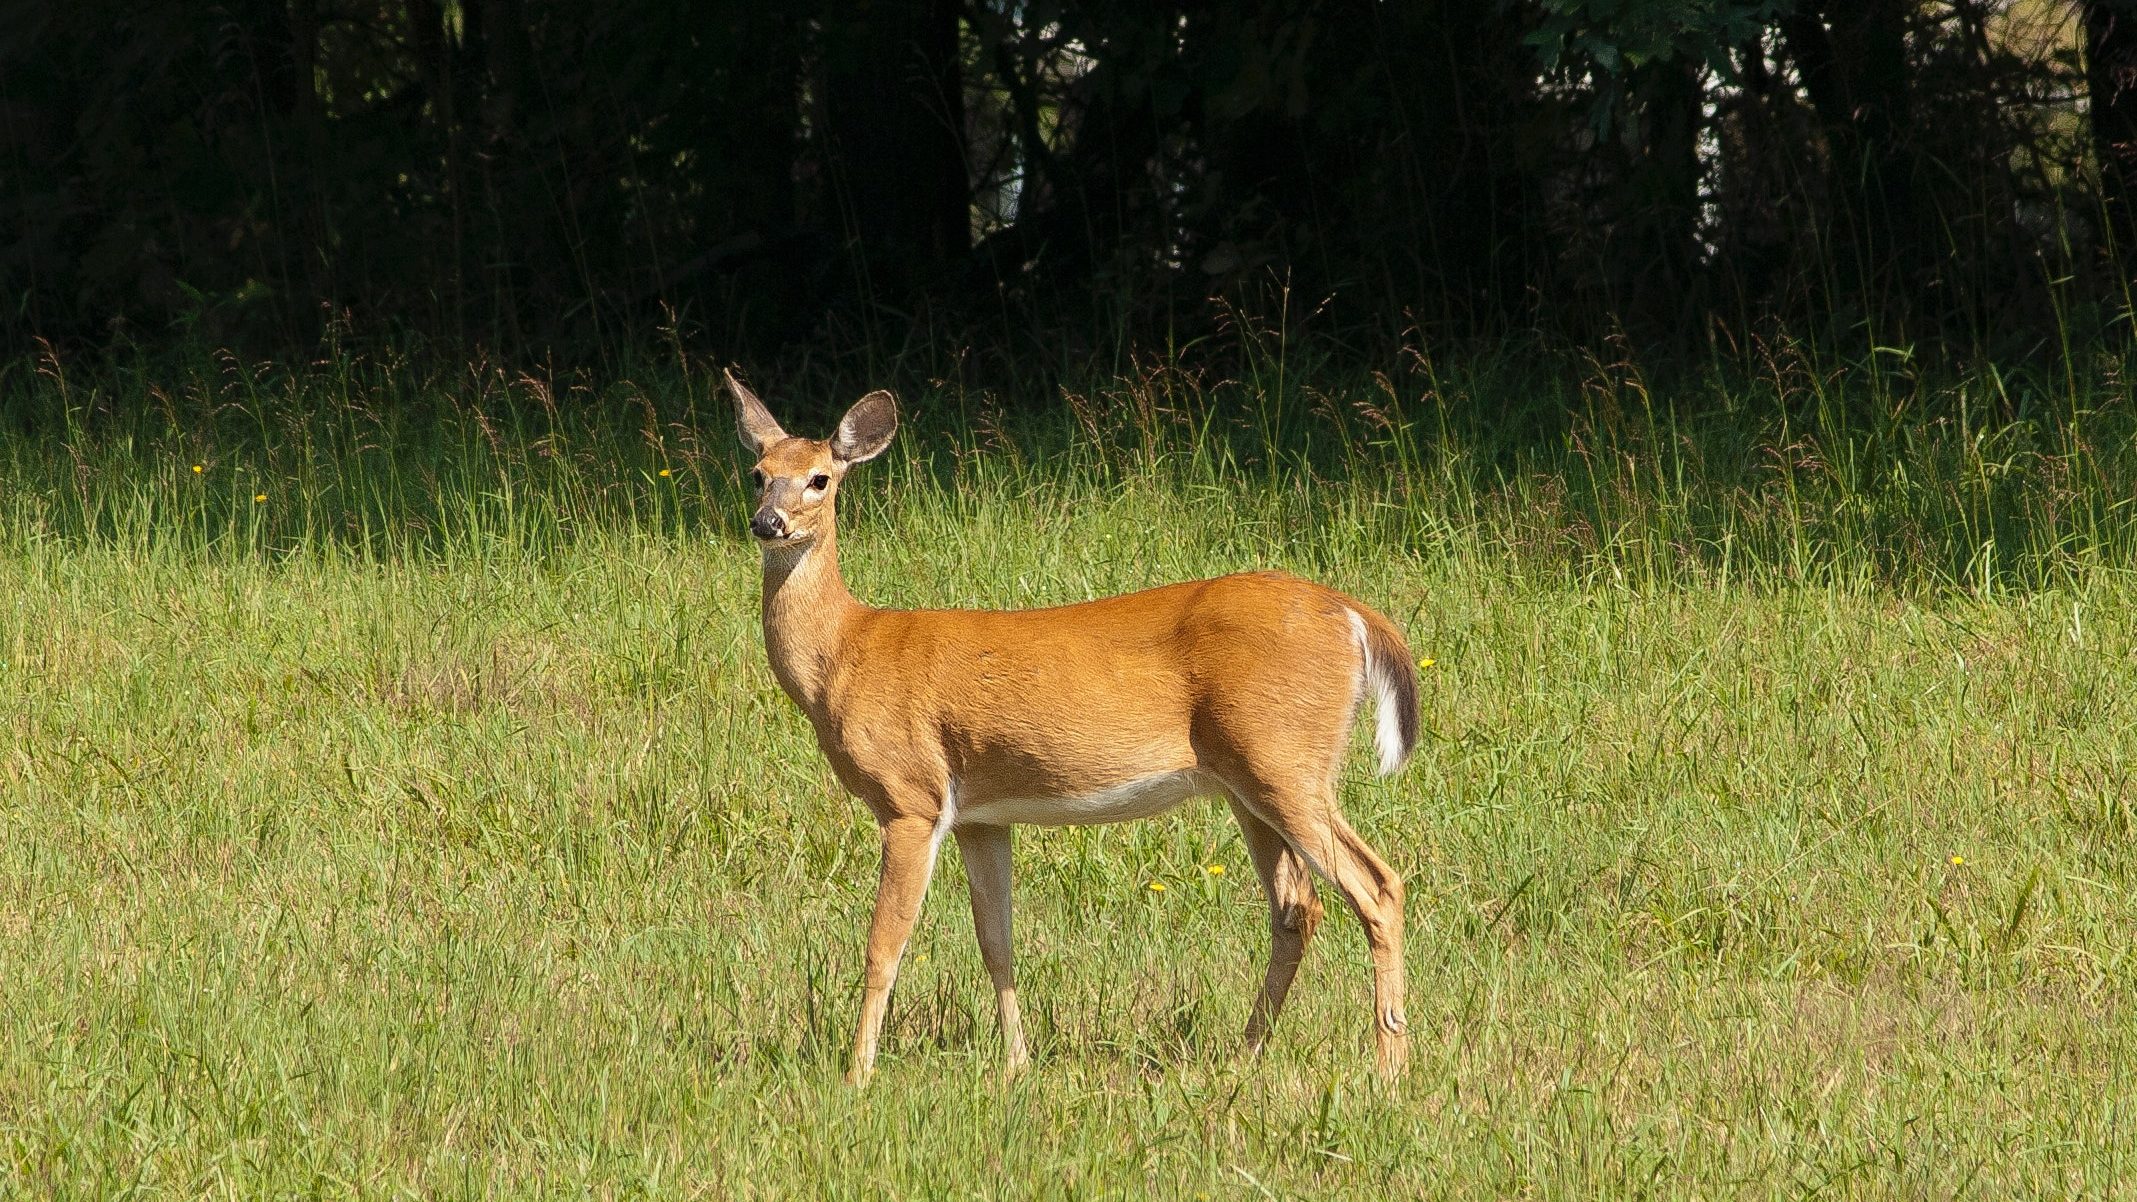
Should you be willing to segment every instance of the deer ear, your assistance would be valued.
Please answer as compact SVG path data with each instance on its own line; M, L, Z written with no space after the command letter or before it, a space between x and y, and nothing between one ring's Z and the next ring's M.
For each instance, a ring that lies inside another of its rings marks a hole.
M735 404L738 430L742 442L754 453L760 454L768 447L789 437L754 393L737 379L730 368L725 373L725 382Z
M863 462L876 457L887 447L897 428L896 402L889 391L880 390L870 393L855 403L841 420L831 440L834 457L847 464Z

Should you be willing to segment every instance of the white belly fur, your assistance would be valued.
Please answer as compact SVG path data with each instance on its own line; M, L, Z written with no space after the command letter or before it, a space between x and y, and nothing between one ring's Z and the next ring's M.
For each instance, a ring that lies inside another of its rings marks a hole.
M1144 777L1089 794L1068 797L991 799L983 802L967 800L954 819L957 824L1003 825L1022 824L1051 826L1105 824L1152 816L1171 809L1190 797L1222 795L1222 785L1214 778L1193 769Z

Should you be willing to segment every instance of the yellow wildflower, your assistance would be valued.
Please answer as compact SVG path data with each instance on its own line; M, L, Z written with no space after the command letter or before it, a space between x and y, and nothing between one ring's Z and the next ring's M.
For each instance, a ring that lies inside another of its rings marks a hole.
M1949 863L1954 866L1964 866L1966 861L1962 855L1953 855L1949 857Z
M265 492L256 494L253 498L256 504L263 503L268 499L267 495Z
M1165 891L1166 887L1162 882L1156 881L1152 881L1147 884L1146 888L1153 893L1161 893Z
M1418 669L1430 669L1436 665L1436 660L1429 657L1421 657L1417 662Z
M667 468L663 468L659 470L658 475L663 478L671 477L671 470Z
M194 464L191 469L193 473L200 474L204 472L204 465L200 464Z
M1206 874L1210 876L1223 876L1226 870L1222 864L1212 864L1205 867Z

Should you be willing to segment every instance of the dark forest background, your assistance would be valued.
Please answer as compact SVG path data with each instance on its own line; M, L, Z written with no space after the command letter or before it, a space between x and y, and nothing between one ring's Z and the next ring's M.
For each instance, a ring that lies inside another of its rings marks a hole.
M2007 354L2122 329L2137 228L2137 5L2037 0L1239 0L872 0L775 4L736 0L224 0L218 3L16 0L0 6L0 337L92 348L200 341L303 353L331 329L513 353L566 352L685 328L733 355L775 355L830 344L939 341L998 350L1180 342L1245 304L1299 319L1361 348L1415 335L1483 339L1522 329L1688 350L1762 329L1856 329Z

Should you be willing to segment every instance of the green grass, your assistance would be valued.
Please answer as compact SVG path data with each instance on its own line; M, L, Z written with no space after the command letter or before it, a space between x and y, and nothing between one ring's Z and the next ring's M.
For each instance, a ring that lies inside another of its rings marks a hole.
M1412 1070L1391 1088L1372 1077L1366 956L1355 920L1332 909L1266 1057L1236 1055L1265 943L1265 911L1236 834L1216 803L1123 827L1019 833L1017 955L1035 1071L1006 1087L955 855L946 855L899 983L878 1080L863 1094L840 1085L875 869L872 826L839 789L764 663L730 422L695 363L559 383L352 359L291 371L225 362L0 376L0 1194L19 1197L1087 1197L2110 1196L2137 1172L2137 850L2137 449L2118 369L1897 380L1879 364L1728 370L1663 385L1621 366L1408 363L1381 385L1247 347L1221 371L1168 367L1072 384L1069 420L1013 419L983 393L908 383L900 448L848 486L843 553L855 592L880 604L1038 605L1250 566L1285 565L1366 597L1401 622L1424 657L1424 745L1404 775L1376 781L1356 757L1347 812L1409 881ZM763 390L793 427L821 430L844 399L825 376Z

